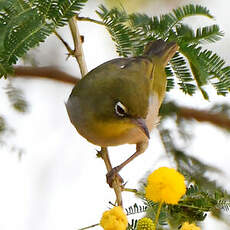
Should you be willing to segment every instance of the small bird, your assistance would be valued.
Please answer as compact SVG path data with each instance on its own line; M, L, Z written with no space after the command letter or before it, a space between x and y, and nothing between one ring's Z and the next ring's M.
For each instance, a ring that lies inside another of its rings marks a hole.
M84 76L75 86L72 91L66 104L67 112L72 123L80 134L90 142L101 147L115 146L125 144L136 144L136 152L128 159L118 166L113 168L107 175L107 181L111 186L114 176L127 164L140 154L146 150L150 136L150 132L158 122L158 113L164 97L166 89L166 78L165 67L170 59L172 58L178 49L178 45L174 42L166 42L162 40L156 40L148 44L145 48L143 56L124 58L117 58L104 63L94 69Z

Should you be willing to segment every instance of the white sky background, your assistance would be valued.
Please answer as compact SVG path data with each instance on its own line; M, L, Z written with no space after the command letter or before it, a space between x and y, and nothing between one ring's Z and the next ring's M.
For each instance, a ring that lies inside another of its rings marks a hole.
M23 148L25 153L20 161L15 153L9 151L7 147L0 149L0 230L74 230L92 224L98 223L102 213L108 206L108 201L114 201L114 194L105 182L105 167L101 159L96 159L96 146L90 144L76 133L68 118L64 105L73 86L48 80L30 80L18 79L14 83L24 90L27 99L30 104L30 112L25 115L16 114L9 106L4 94L0 91L1 103L1 114L7 117L7 121L16 129L16 134L9 138L8 144ZM230 190L229 180L230 176L230 145L229 136L225 135L218 129L207 124L203 124L190 126L196 135L196 140L189 150L206 162L221 168L226 173L216 180L224 184ZM82 21L79 26L81 34L85 36L84 49L89 70L106 61L117 56L112 42L103 27ZM174 166L167 158L160 143L157 131L153 131L149 148L145 153L122 170L121 174L128 183L127 187L135 187L138 181L148 170L152 171L161 166ZM204 1L181 1L185 4L192 2L207 6L217 19L213 23L218 23L225 32L224 39L211 47L230 64L229 52L230 48L230 31L229 0L208 0ZM59 65L63 70L79 76L78 67L73 59L65 60L66 51L55 37L51 35L45 43L32 52L36 54L39 65ZM169 98L176 98L177 102L197 108L206 108L215 102L229 101L230 97L218 97L210 90L211 97L210 102L204 101L199 93L194 97L186 96L180 92L174 90L169 93ZM114 165L119 164L135 151L135 146L111 147L111 158ZM203 230L228 229L225 225L218 223L208 219L204 224ZM94 12L99 1L91 1L81 15L96 17ZM126 208L136 202L131 194L124 194L124 201ZM194 25L203 25L202 17L195 17L191 20ZM71 41L67 36L68 30L64 29L62 33L66 40ZM0 80L0 87L6 86L6 81ZM142 201L137 201L140 205Z

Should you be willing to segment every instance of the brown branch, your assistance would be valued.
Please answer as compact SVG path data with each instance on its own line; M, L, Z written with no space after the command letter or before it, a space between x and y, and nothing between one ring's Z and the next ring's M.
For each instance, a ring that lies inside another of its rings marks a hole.
M193 109L184 107L177 107L177 114L178 116L188 120L194 119L200 122L208 122L221 128L225 128L224 129L230 130L230 118L226 115L222 113L211 113L210 111L204 110Z
M51 66L43 67L34 67L18 66L14 66L14 75L15 77L32 78L45 78L63 82L65 83L76 84L80 79L73 76L67 73L60 70L56 67Z
M51 66L43 67L32 67L20 66L16 66L14 67L15 73L15 77L32 78L45 78L63 82L65 83L76 84L80 79L60 70L56 67ZM210 111L204 110L193 109L185 107L180 106L176 106L177 115L185 119L189 120L194 119L200 122L208 122L219 127L230 130L230 118L226 115L222 113L211 113Z
M69 25L71 32L74 44L74 55L79 65L82 77L84 77L87 73L88 72L86 63L82 46L82 42L78 27L77 22L74 18L71 18L69 21ZM121 182L115 176L112 186L115 192L118 206L119 205L122 206L121 186ZM112 168L108 153L108 149L105 147L101 147L102 159L103 159L105 164L108 171L109 172Z
M112 186L114 190L116 197L116 201L117 205L122 207L123 203L122 200L122 185L118 177L116 176L113 181ZM104 162L108 173L109 172L112 170L112 165L110 161L110 159L108 153L108 149L105 147L101 147L100 155Z

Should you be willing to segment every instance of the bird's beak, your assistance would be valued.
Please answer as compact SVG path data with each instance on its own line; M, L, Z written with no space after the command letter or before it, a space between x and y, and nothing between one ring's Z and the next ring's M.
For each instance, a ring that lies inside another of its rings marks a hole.
M138 119L134 119L132 120L134 124L138 126L143 133L148 137L148 140L150 138L149 131L146 125L145 120L141 118L136 118Z

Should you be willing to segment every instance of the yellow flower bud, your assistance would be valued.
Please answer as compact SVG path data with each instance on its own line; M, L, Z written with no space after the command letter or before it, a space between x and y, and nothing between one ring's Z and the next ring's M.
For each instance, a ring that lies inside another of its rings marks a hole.
M145 217L141 219L140 219L137 224L137 230L155 230L155 225L151 219L146 217Z
M128 221L126 216L123 210L120 206L116 207L115 207L109 210L104 212L100 222L100 224L103 228L105 230L126 230L126 229L128 225Z
M186 188L184 176L174 169L173 168L161 167L150 174L147 180L147 185L145 190L146 192L146 198L155 202L163 202L169 204L177 204L181 197L185 194L186 190Z
M186 222L184 223L183 224L181 228L181 230L200 230L202 229L194 224L190 224L187 222Z

